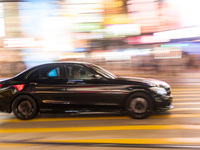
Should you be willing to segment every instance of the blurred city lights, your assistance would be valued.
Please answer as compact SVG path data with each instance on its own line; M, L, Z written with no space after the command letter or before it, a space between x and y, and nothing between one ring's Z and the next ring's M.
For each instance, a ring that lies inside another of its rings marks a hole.
M189 46L189 44L168 44L164 45L161 45L161 47L182 47Z
M190 136L196 131L191 131L184 132L182 127L175 132L169 133L168 129L161 134L160 130L164 124L182 123L183 120L178 120L173 118L181 118L191 125L185 125L190 127L194 121L190 117L199 118L199 108L191 108L198 111L198 112L187 114L190 108L186 108L193 101L200 100L198 92L200 83L200 20L199 16L200 12L200 0L7 0L0 0L0 79L14 76L25 69L48 62L60 62L65 61L88 62L98 65L106 69L119 76L126 76L154 78L168 82L172 87L172 93L174 96L175 104L179 107L170 112L147 119L147 122L143 120L132 121L130 124L139 124L152 123L159 127L159 132L148 130L147 135L137 134L134 136L127 130L123 134L123 130L119 132L126 144L123 146L131 146L126 139L134 140L133 148L138 147L137 141L141 142L144 147L148 147L162 148L162 138L159 142L159 135L166 137L170 135L169 141L172 142L171 147L186 148L187 142L197 139L197 146L188 145L191 149L199 147L199 138L188 138L183 133L191 133L187 135ZM69 136L65 137L61 130L65 126L63 121L68 121L66 128L75 127L79 128L80 120L75 118L75 122L72 121L77 114L73 112L72 120L68 118L68 114L56 119L50 115L28 122L18 121L12 118L12 112L8 120L2 114L1 124L3 124L0 133L4 132L4 128L9 134L4 136L0 142L0 147L10 146L9 143L22 149L29 149L25 146L31 146L31 149L38 149L49 146L52 149L58 145L66 146L70 150L70 143L75 147L75 143L62 142L72 137L80 141L80 137L89 139L88 133L79 133L75 131L74 137L71 131ZM116 135L110 135L114 142L117 138L117 133L107 131L104 125L108 123L111 126L117 123L123 127L121 121L124 117L121 115L118 122L114 113L114 122L103 122L104 117L97 116L97 120L93 117L93 113L85 112L91 115L86 116L86 121L81 117L76 116L84 121L86 126L83 128L88 128L96 123L96 126L102 125L106 132L106 134L98 132L91 132L91 139L97 142L98 134L101 139L107 136L109 141L109 133L113 133ZM91 86L92 81L96 84L101 83L91 76L91 81L81 82L76 82L67 84L68 77L63 77L67 71L61 71L62 79L66 85L57 84L58 88L62 88L67 85L68 90L57 91L49 99L57 98L56 94L66 92L70 93L69 89L75 89L80 85L88 84L94 91L96 85ZM45 123L59 128L59 132L54 132L55 136L49 137L51 135L40 129L38 124L36 130L41 130L42 137L32 133L31 126L25 129L26 133L22 134L23 126L35 125L42 121L41 127L49 127ZM53 87L47 87L45 82L42 81L40 86L35 88L36 95L38 88L43 88L43 93L47 92L45 89ZM56 140L67 138L60 142L44 142L46 136L48 139L58 138ZM156 133L158 145L151 145L151 139L151 135L155 136ZM10 134L10 132L20 130L20 139L13 141L18 134ZM115 93L122 97L123 95L118 91L119 83L115 88ZM103 143L103 147L113 147L116 145ZM137 131L133 127L134 133L146 133L143 130ZM105 98L109 92L98 93ZM83 145L87 148L89 143L79 143L79 146ZM40 138L43 142L31 141L36 138ZM125 116L125 125L131 120ZM14 130L10 128L13 122L17 122L16 127L13 124ZM94 147L88 149L95 149L98 143L90 145ZM88 97L87 92L82 92L83 96ZM107 117L110 121L112 113L109 113ZM106 84L106 80L98 78ZM12 140L4 141L10 137ZM167 149L166 144L164 144L164 149ZM185 108L181 108L180 105L184 105ZM51 121L57 121L57 125ZM136 139L137 136L144 139ZM72 98L75 93L71 92ZM146 146L144 142L144 141L148 141ZM186 142L185 146L180 144ZM108 109L112 104L111 100ZM77 103L81 100L77 98ZM172 122L167 121L172 118ZM198 123L200 119L195 119ZM144 127L146 131L149 127ZM173 146L173 141L177 143ZM180 138L177 136L185 136Z
M84 0L36 0L14 1L12 2L0 2L0 70L4 75L8 74L1 65L7 64L13 66L19 65L17 72L23 71L24 66L29 67L40 63L58 61L85 61L99 64L109 69L118 70L125 67L128 70L132 70L132 67L138 70L154 66L162 67L161 63L167 63L168 58L171 62L181 61L186 66L191 63L198 65L199 58L200 22L197 15L200 10L198 7L200 3L199 0ZM10 68L10 74L16 74ZM196 60L192 62L191 59Z
M190 27L181 29L166 31L162 32L154 33L154 38L157 39L179 39L186 38L199 37L200 35L200 26L196 26L198 27Z
M5 25L4 18L0 18L0 37L4 37L5 35Z
M140 30L140 25L138 24L121 24L119 25L115 25L107 26L106 29L106 33L107 31L108 35L113 36L120 36L135 35L140 35L141 31Z
M195 15L200 13L199 4L200 6L200 1L198 0L168 0L169 5L170 5L176 9L176 13L180 15L179 17L180 19L181 26L185 27L186 26L196 26L200 25L200 20L193 16L195 16Z

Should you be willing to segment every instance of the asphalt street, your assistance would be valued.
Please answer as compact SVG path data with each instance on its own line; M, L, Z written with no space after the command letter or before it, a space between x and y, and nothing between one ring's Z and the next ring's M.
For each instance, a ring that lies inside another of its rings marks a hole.
M0 113L0 150L40 150L44 149L53 150L62 150L66 149L75 150L122 150L137 149L141 150L170 149L200 149L200 85L193 85L172 85L172 93L174 97L173 106L174 104L174 109L169 111L156 114L152 114L149 118L140 120L132 119L128 115L115 113L111 114L41 114L35 119L27 121L17 120L13 114Z

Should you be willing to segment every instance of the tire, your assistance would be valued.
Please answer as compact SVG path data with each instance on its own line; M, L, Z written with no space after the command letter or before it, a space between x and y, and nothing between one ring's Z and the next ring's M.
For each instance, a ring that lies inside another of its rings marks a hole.
M126 108L129 114L132 118L138 119L142 119L147 118L150 114L152 110L152 104L151 99L147 94L143 93L138 93L134 94L128 98L127 104Z
M20 96L19 96L15 99L14 100L12 106L12 110L17 118L21 119L22 120L28 120L33 118L37 116L38 112L38 107L34 99L31 97L27 95L22 95Z

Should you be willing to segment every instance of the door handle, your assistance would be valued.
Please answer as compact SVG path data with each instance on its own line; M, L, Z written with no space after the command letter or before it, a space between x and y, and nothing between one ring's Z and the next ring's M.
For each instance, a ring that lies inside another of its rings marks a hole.
M39 84L35 82L34 82L30 82L30 85L34 85L35 86Z

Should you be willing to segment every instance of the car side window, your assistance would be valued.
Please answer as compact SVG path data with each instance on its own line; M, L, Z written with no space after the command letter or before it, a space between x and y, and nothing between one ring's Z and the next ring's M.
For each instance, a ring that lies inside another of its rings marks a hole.
M67 79L70 80L88 80L92 79L92 77L94 74L85 67L80 65L66 65L65 67Z
M60 79L61 77L61 71L60 66L46 66L42 67L38 69L33 72L28 76L28 80L32 80L45 79Z
M59 73L59 68L56 68L54 69L48 73L48 76L51 77L58 77L60 72Z
M49 67L45 67L38 69L40 70L39 73L39 79L57 79L61 78L60 69L60 67L58 66L47 66Z

